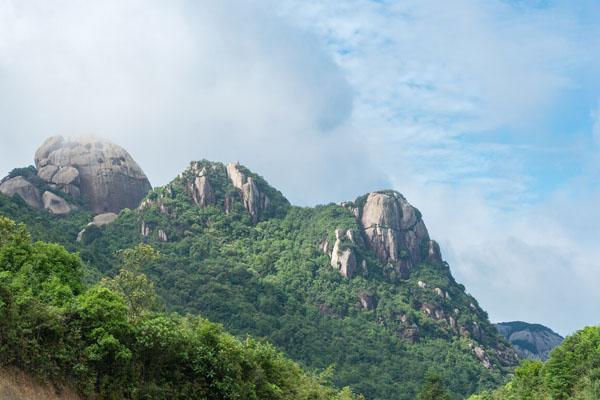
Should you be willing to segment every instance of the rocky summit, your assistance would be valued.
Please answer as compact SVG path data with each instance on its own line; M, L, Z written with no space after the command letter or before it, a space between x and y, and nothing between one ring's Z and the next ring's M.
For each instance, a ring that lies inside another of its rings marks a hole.
M88 209L95 214L116 213L125 208L136 208L151 188L150 182L142 170L125 149L109 141L93 138L66 139L61 136L55 136L46 140L35 153L35 170L28 169L16 170L3 180L0 186L0 193L11 196L17 194L28 204L35 208L43 208L54 214L67 214L79 206Z
M544 360L548 359L551 351L562 343L564 338L549 328L539 324L532 324L520 321L506 322L495 324L498 330L513 346L520 357L526 359L537 359Z

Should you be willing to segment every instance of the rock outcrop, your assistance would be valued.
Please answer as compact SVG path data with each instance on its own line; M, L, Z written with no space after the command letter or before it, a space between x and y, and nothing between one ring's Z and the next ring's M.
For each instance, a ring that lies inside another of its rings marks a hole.
M80 231L77 237L78 242L82 240L86 232L91 228L96 227L100 227L111 223L118 218L118 215L114 213L106 213L100 214L94 217L92 222L88 223L84 229Z
M41 208L42 204L40 192L34 185L21 176L17 176L3 181L0 185L0 192L10 197L16 194L20 196L28 205L34 208Z
M340 229L336 229L335 232L336 240L333 247L331 255L331 266L335 268L345 277L351 278L357 273L357 264L356 257L351 248L344 247L343 243L344 237L351 241L352 235Z
M520 357L526 359L535 359L546 360L553 349L561 344L564 338L550 329L542 325L536 324L531 324L519 321L515 321L496 324L495 325L501 335L505 337L513 346Z
M58 215L62 215L70 213L73 209L66 200L59 196L49 191L45 191L42 197L43 207L47 210L53 214Z
M239 163L229 163L227 166L227 174L232 184L239 192L244 206L255 222L257 221L260 213L269 207L269 198L262 192L261 192L251 176L246 176L239 168Z
M406 277L411 268L424 261L441 262L441 256L438 244L431 240L420 213L416 208L409 204L403 196L397 192L387 191L385 192L373 192L367 195L366 199L361 208L354 211L363 230L363 235L369 248L374 251L382 264L392 264L401 277Z
M149 181L144 173L126 150L108 141L90 138L82 138L67 140L60 136L54 136L45 141L35 154L35 164L40 178L75 198L82 197L88 201L90 210L95 213L118 212L124 208L136 208L151 188Z

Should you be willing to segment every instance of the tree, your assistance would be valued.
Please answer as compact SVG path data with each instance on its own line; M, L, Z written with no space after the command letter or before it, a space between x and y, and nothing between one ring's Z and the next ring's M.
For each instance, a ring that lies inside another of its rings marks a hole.
M418 400L450 400L450 396L444 387L440 377L437 374L429 373L426 377L425 383L418 395Z
M144 311L157 311L161 306L161 302L156 292L155 285L145 274L141 272L143 267L147 264L159 258L159 253L150 246L145 244L141 244L133 248L124 250L120 254L122 261L122 267L117 275L112 279L103 278L101 282L102 285L119 294L123 297L129 311L129 315L136 321Z

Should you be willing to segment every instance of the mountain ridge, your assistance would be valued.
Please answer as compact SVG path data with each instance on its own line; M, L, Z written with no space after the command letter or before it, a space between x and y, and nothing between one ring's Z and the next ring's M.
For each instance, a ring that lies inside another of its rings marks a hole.
M497 384L517 361L516 354L490 323L486 313L453 277L436 242L430 238L421 213L396 191L384 190L367 193L350 202L306 207L294 206L263 178L238 163L227 164L202 160L193 162L167 185L151 189L135 209L124 208L106 224L88 224L94 215L85 209L72 211L61 218L0 196L0 212L29 224L33 230L50 237L59 231L72 233L58 235L57 239L80 254L90 267L90 281L115 274L115 253L141 242L150 244L162 253L161 261L149 264L144 271L152 278L170 310L182 313L200 314L222 324L235 335L265 338L308 368L325 368L333 363L337 366L333 381L340 386L349 386L373 399L413 398L428 371L437 370L456 397ZM79 242L74 241L77 231L81 234Z

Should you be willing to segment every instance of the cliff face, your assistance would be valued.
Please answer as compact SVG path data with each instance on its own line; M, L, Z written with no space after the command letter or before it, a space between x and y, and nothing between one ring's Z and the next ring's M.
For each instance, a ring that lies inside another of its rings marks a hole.
M513 346L520 357L526 359L534 359L547 360L550 353L553 349L561 344L564 338L549 328L538 324L531 324L519 321L494 324L498 330Z
M359 240L376 255L379 261L384 267L389 265L394 269L398 277L404 279L408 278L410 271L423 262L434 264L443 263L439 245L430 238L420 212L407 201L400 193L393 191L379 191L369 193L360 197L354 202L342 203L342 206L352 211L360 230ZM338 248L343 238L336 232L336 240L333 251L329 252L329 243L325 241L321 244L321 250L325 253L330 255L333 266L339 270L344 276L349 277L357 273L356 258L351 249L347 249L341 254ZM357 244L353 236L347 237L352 244ZM346 233L352 234L351 230Z

